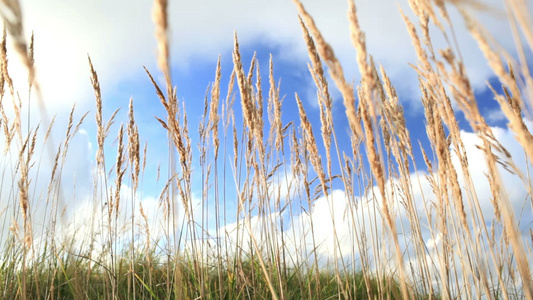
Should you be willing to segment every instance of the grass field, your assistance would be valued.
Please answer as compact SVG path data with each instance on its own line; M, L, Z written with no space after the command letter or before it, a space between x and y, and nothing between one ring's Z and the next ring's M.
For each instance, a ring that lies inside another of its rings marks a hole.
M2 223L0 273L0 299L471 299L533 299L533 283L531 277L533 233L520 224L521 215L531 215L532 181L529 172L533 155L533 137L530 132L533 100L533 82L527 62L533 48L533 28L526 1L505 0L506 15L519 39L513 56L500 49L469 11L490 9L475 1L408 0L414 19L402 14L418 60L411 65L419 77L420 100L424 110L428 148L410 139L403 106L384 68L368 52L354 1L347 1L350 32L361 80L353 83L344 76L345 70L301 2L294 0L309 56L309 71L314 79L321 127L313 126L300 95L281 95L271 58L268 78L261 78L255 55L248 70L244 70L237 33L234 40L233 69L226 94L222 95L220 60L205 98L203 116L198 124L190 123L184 104L178 99L171 74L167 2L154 0L153 13L159 70L145 70L166 114L155 119L167 133L168 156L164 161L170 172L157 175L165 183L158 200L161 218L152 221L140 197L148 152L134 116L141 114L130 101L128 120L116 134L109 131L117 112L106 120L96 64L89 57L90 80L94 90L96 111L75 119L74 107L68 121L52 119L44 112L38 80L34 79L33 40L25 41L18 1L4 1L6 30L0 48L0 104L3 153L1 184ZM501 85L490 87L521 155L513 155L501 139L501 130L490 126L483 115L454 40L457 30L469 30ZM68 178L63 174L69 150L84 125L95 121L97 145L92 178ZM83 214L69 224L69 199L75 197L63 191L78 180L91 180L93 189ZM10 77L6 39L14 41L14 50L29 73L29 86L16 87ZM342 96L347 128L334 127L332 90L337 89ZM299 110L295 122L282 123L283 102L295 101ZM30 116L16 89L30 89L32 106L41 108L41 114ZM467 28L456 28L447 14L451 6L460 12ZM64 140L56 140L49 132L60 122L67 123ZM511 179L525 192L519 205L512 201ZM432 45L434 35L443 36L448 45L440 50ZM474 133L464 133L456 118L462 114ZM471 166L472 153L484 159L484 166ZM40 118L40 127L26 128L30 118ZM341 139L351 141L350 151L338 146ZM202 194L200 204L195 204L193 194ZM198 140L191 140L191 131L198 130ZM236 116L234 106L240 106L243 115ZM48 170L41 161L54 161ZM228 223L230 211L237 221ZM110 153L108 145L113 145L117 153ZM193 160L198 160L200 168L193 168ZM227 192L227 185L237 192Z

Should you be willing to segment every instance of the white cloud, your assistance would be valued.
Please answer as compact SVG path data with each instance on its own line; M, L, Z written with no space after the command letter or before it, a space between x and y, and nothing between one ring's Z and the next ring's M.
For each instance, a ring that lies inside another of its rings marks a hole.
M377 271L386 268L395 268L394 248L388 227L382 219L381 200L378 191L375 187L362 197L347 194L341 190L333 190L329 197L321 197L315 201L310 212L302 211L297 215L289 217L287 213L275 212L261 218L257 216L240 220L221 229L221 236L225 236L220 245L230 244L235 249L237 243L247 246L252 234L258 245L265 246L284 243L284 250L292 260L297 257L300 263L312 263L315 255L323 266L332 266L341 256L345 263L358 262L363 251L367 251L370 262L370 270ZM465 250L460 238L444 237L435 218L437 213L435 204L438 198L424 172L410 174L414 204L426 252L421 256L415 253L416 237L412 234L415 230L409 222L406 210L401 201L400 190L396 190L391 202L391 209L395 217L400 245L404 254L405 262L420 263L425 259L433 273L437 277L440 266L438 257L442 254L443 241L453 248L451 259L456 260L456 266L460 265L461 255ZM488 231L495 225L496 240L501 239L501 226L493 222L495 217L493 206L490 200L490 189L486 175L487 169L483 153L477 147L481 141L476 134L462 131L461 136L465 144L469 165L469 169ZM533 218L525 184L515 175L510 174L500 166L504 189L508 196L521 230L526 234L531 227L530 223ZM505 146L522 172L526 172L527 164L523 163L524 153L508 129L492 127L496 139ZM486 244L481 240L481 248L472 250L478 255L479 267L487 268L494 264L488 254L488 247L499 247L498 244ZM458 159L454 158L453 163L459 174L469 222L474 222L474 218L466 203L467 199L464 180ZM447 216L446 225L449 229L448 235L456 236L452 229L458 218L453 212ZM482 231L472 231L474 237L487 238ZM461 281L462 272L469 274L470 270L465 269L456 274ZM282 219L286 227L281 228L280 223ZM432 216L429 220L426 211ZM393 179L395 185L400 183ZM388 188L387 194L393 192Z
M22 2L25 24L25 29L29 32L33 30L35 35L35 56L38 78L43 90L46 104L49 110L69 109L73 102L83 103L94 98L89 79L89 69L87 55L91 55L93 62L98 73L104 90L113 86L120 80L127 79L144 65L148 65L154 61L150 3L144 1L132 3L128 1L86 1L76 2L52 1L48 2L32 1Z
M68 107L75 101L84 103L92 99L87 59L86 55L90 53L104 89L114 89L119 81L141 75L143 64L154 69L156 48L151 17L151 1L132 2L124 0L114 1L80 1L68 2L56 0L44 2L31 0L22 2L26 31L35 31L36 57L39 79L44 91L46 104L52 110ZM253 1L232 0L223 2L191 1L170 3L172 58L180 67L195 68L188 63L192 57L215 61L218 54L233 49L233 32L237 30L242 44L258 41L279 47L279 56L288 60L307 62L307 56L293 3L284 0L266 1ZM416 90L416 75L406 63L414 61L415 56L403 21L398 12L398 5L408 12L406 1L356 1L361 25L366 34L369 51L387 69L399 91ZM314 17L326 40L330 42L345 67L348 80L358 78L355 63L355 51L350 42L345 1L303 1L307 9ZM461 46L467 69L475 85L481 87L489 74L489 69L484 59L476 49L475 43L457 20L457 13L452 13L458 41ZM509 48L512 40L501 14L490 11L482 13L485 25ZM494 0L487 3L497 7L502 4ZM434 43L442 46L442 39L437 38Z
M487 112L485 117L488 123L490 124L507 120L506 116L505 115L502 110L498 109L494 109Z
M482 147L482 141L476 134L462 131L461 136L467 150L467 154L470 174L474 182L475 188L485 217L489 222L494 215L493 206L489 200L491 196L490 187L487 177L488 171L486 162L484 159L483 151L476 147ZM515 213L518 214L526 202L527 191L524 184L518 176L511 174L500 165L499 166L503 187L502 188L507 194ZM522 174L527 174L527 165L524 152L522 148L514 138L514 134L508 129L504 129L496 127L491 127L495 137L509 152L513 160L518 171L522 172ZM461 182L465 181L460 167L460 163L455 155L453 161L456 168ZM495 153L497 155L503 157L501 154Z

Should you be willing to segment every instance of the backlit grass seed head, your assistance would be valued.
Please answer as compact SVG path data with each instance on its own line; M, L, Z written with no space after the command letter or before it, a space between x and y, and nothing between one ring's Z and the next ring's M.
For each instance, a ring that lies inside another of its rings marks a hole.
M284 152L284 132L282 120L282 104L285 97L280 97L280 93L281 79L276 86L274 78L274 71L273 60L272 55L270 55L269 68L269 83L270 85L268 102L269 120L271 124L270 134L272 138L274 138L274 143L276 150Z
M324 39L317 27L313 19L305 9L302 3L297 0L293 0L303 21L300 22L304 35L308 28L310 34L314 37L316 48L319 54L329 67L329 72L336 85L341 92L346 110L346 114L352 131L352 134L358 138L362 138L362 130L360 122L360 118L357 113L355 102L354 90L352 85L346 82L344 76L344 72L340 63L336 57L331 47Z
M152 14L153 23L155 24L155 34L157 42L158 54L158 65L160 69L163 73L165 77L167 88L167 95L170 101L174 100L171 97L172 92L172 88L170 70L170 59L168 35L168 0L155 0L153 5Z
M132 172L131 172L133 184L133 189L136 190L138 186L139 181L140 167L140 139L138 129L135 120L134 116L134 112L133 99L130 99L128 117L129 115L129 120L127 128L128 136L128 152L129 162Z
M102 100L100 86L97 74L93 66L90 56L88 56L88 60L90 68L91 77L91 81L95 95L96 105L97 109L96 110L97 139L97 144L98 146L96 158L98 165L102 166L104 162L104 152L103 154L105 135L105 130L103 122L102 109Z
M18 0L3 0L0 9L0 14L4 22L4 32L7 29L14 43L15 50L21 58L24 65L28 71L28 82L33 83L35 74L35 71L33 63L33 33L31 40L30 47L29 49L24 34L25 34L23 26L22 10Z
M118 146L116 164L116 169L115 192L115 196L114 194L115 199L114 203L115 205L114 210L115 208L116 217L118 218L119 211L120 205L120 195L122 184L122 180L126 170L123 168L124 160L124 142L123 144L124 127L125 126L121 125L118 136Z
M247 128L249 128L252 133L255 132L255 117L254 106L252 97L252 93L250 85L250 81L245 76L241 60L241 56L239 50L239 46L236 33L234 39L234 50L233 54L234 70L236 75L240 93L243 116L244 122Z
M209 113L209 127L213 134L213 141L215 157L216 159L218 156L218 151L220 143L218 135L218 124L220 118L218 114L218 110L220 94L221 68L221 59L219 55L217 65L215 81L212 88L211 93L211 101Z
M326 177L323 169L320 155L317 146L316 140L315 140L310 121L308 119L300 99L296 93L295 95L296 99L302 128L304 135L304 137L307 141L307 151L309 152L310 156L311 163L314 169L317 174L321 184L324 195L328 195L327 187L326 182Z

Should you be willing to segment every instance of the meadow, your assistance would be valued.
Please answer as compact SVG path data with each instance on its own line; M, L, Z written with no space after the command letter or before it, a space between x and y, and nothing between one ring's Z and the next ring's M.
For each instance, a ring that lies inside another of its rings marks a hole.
M309 71L315 83L318 110L307 109L299 94L281 95L273 57L268 64L269 78L262 78L255 55L245 70L237 32L234 39L233 69L224 95L220 60L204 98L204 112L198 124L192 123L180 98L171 74L168 2L155 0L153 6L158 70L144 69L165 114L153 118L167 134L165 161L168 171L156 175L164 185L157 200L160 219L152 220L142 203L142 185L149 149L136 121L135 99L129 102L126 124L113 124L118 110L106 117L96 62L88 58L89 76L95 97L95 111L76 118L75 107L67 121L47 116L34 68L33 36L26 40L18 1L4 1L3 13L5 28L0 49L0 129L2 134L1 219L0 299L472 299L533 299L532 264L533 231L530 224L520 224L532 211L533 186L529 171L533 149L532 121L533 83L528 64L533 46L533 28L526 1L505 0L505 15L517 39L513 54L502 49L470 12L492 10L477 1L409 0L410 16L401 12L418 61L410 63L418 75L419 101L423 107L427 147L411 137L402 103L385 69L367 50L364 29L360 26L355 2L348 0L347 14L360 80L353 82L301 1L294 0L308 54ZM456 43L455 31L466 30L475 39L499 85L488 85L496 102L508 125L505 129L490 126L482 112ZM96 126L96 155L90 178L69 178L61 173L68 162L69 149L88 121ZM71 218L68 203L76 195L66 194L80 179L93 182L84 215ZM10 62L19 58L28 72L28 86L16 87L10 75ZM340 92L347 128L335 126L333 90ZM60 122L67 123L64 138L58 141L50 132ZM467 27L450 22L449 9L458 11ZM434 47L433 36L442 36L448 45ZM284 110L285 102L296 102L298 113ZM31 100L21 99L16 89L30 90ZM309 114L319 112L320 126L311 123ZM466 133L458 122L459 114L473 132ZM295 114L295 121L282 122L282 114ZM484 164L472 166L473 155L483 158ZM41 109L31 115L25 107L30 105ZM350 150L339 146L340 141L350 141ZM518 152L507 150L511 142L520 148ZM504 129L513 139L502 141ZM191 131L198 131L198 140L191 139ZM39 126L26 126L39 117ZM15 44L8 54L7 39ZM50 169L42 161L52 161Z

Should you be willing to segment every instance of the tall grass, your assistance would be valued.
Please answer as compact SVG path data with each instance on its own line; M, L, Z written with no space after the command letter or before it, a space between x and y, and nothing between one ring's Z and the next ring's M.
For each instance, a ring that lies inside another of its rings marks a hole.
M4 150L1 185L3 230L1 238L3 254L0 265L0 297L7 299L230 299L242 298L293 299L436 299L445 298L533 299L531 272L532 237L519 227L519 218L502 178L514 175L526 191L523 210L531 210L532 185L528 170L533 156L533 138L527 124L531 120L533 87L526 56L533 48L533 26L524 1L505 0L506 14L516 36L518 62L499 47L468 11L486 8L475 1L408 1L415 19L401 12L418 60L411 65L417 74L429 148L412 142L402 104L386 70L368 53L365 36L359 22L355 2L348 1L348 21L361 80L354 85L345 77L344 68L301 1L294 0L310 60L309 71L316 85L321 129L316 129L298 94L284 99L274 75L274 57L270 58L268 81L261 78L260 65L255 55L245 71L237 34L234 39L233 66L226 95L221 95L222 73L220 57L205 98L203 115L198 125L198 140L192 141L185 104L178 99L171 72L167 1L155 0L153 11L159 70L145 70L166 115L155 117L168 136L168 171L158 200L164 216L154 224L140 199L148 151L135 119L134 98L129 103L127 124L120 125L116 138L110 131L118 113L118 108L106 121L97 69L89 57L90 80L95 94L96 155L91 196L85 207L87 215L81 228L68 223L68 217L63 172L71 143L86 121L87 113L75 121L75 107L71 111L64 139L56 146L50 135L58 120L49 121L42 109L40 126L24 129L23 120L31 118L10 77L5 30L0 50L0 108ZM457 8L502 87L490 87L525 157L512 157L482 113L455 42L456 25L449 20L448 7ZM26 46L18 1L10 1L2 8L7 30L29 73L29 90L43 103L33 71L33 42ZM463 114L480 142L476 146L486 165L485 178L473 177L471 150L457 121L458 112ZM341 91L348 129L336 131L331 90ZM296 101L299 117L285 124L282 120L284 101ZM35 154L39 143L52 161L49 173ZM436 49L431 38L438 33L449 43L442 49ZM476 182L488 180L489 192L476 189ZM351 140L351 150L340 148L340 138ZM48 184L43 192L36 189L43 180ZM417 166L417 157L423 157L426 166ZM200 204L195 204L193 194L201 194ZM158 71L165 77L163 83L156 81ZM200 168L193 170L193 158L198 160ZM321 237L324 227L332 231ZM113 144L117 154L108 152Z

